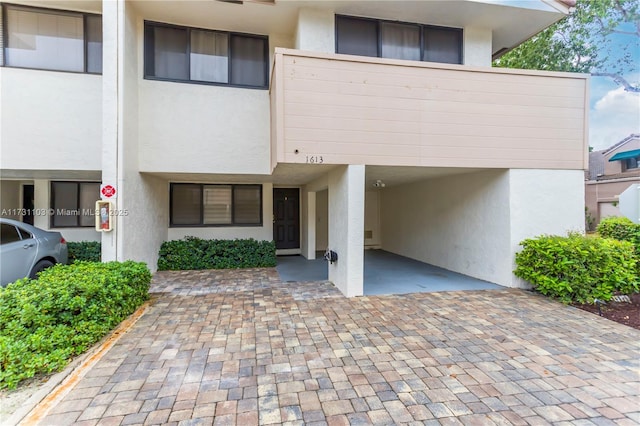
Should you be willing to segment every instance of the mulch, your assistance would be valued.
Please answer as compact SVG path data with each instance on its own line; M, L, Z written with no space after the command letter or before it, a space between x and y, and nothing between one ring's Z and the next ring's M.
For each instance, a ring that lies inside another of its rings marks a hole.
M619 301L611 300L600 306L601 316L608 319L633 328L640 330L640 293L635 293L628 296L630 302L624 301ZM595 304L572 304L577 308L599 315L598 306Z

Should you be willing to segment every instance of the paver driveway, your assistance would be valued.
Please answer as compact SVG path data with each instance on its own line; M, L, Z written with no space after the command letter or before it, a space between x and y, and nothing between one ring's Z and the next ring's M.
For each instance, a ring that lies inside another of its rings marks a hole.
M274 268L239 271L163 272L154 276L155 303L132 328L47 416L42 424L331 424L621 424L640 424L640 332L521 290L494 290L345 298L329 283L281 283Z

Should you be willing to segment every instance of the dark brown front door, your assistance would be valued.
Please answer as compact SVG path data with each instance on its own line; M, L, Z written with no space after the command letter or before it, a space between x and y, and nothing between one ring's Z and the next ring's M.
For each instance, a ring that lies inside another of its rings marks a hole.
M274 216L273 229L274 240L276 244L276 249L291 249L300 247L299 228L299 189L292 189L274 188L273 193Z

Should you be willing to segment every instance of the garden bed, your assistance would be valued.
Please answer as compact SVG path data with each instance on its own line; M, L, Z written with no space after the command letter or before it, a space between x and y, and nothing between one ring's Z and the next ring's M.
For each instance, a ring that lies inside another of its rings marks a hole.
M640 293L635 293L628 296L631 303L624 301L619 302L612 299L612 300L601 306L600 310L603 317L627 326L640 330ZM596 304L573 304L571 305L599 316L598 308Z

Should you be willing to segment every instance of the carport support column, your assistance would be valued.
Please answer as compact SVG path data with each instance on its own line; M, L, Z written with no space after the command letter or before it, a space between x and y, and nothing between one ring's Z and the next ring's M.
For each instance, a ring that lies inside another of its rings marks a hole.
M329 248L338 254L338 261L328 265L329 271L328 278L348 297L363 295L364 223L364 199L365 165L349 165L336 168L329 173L329 191L328 195L329 213Z
M302 227L302 254L306 259L311 260L316 259L316 192L309 191L303 188L302 199L302 212L303 216Z

